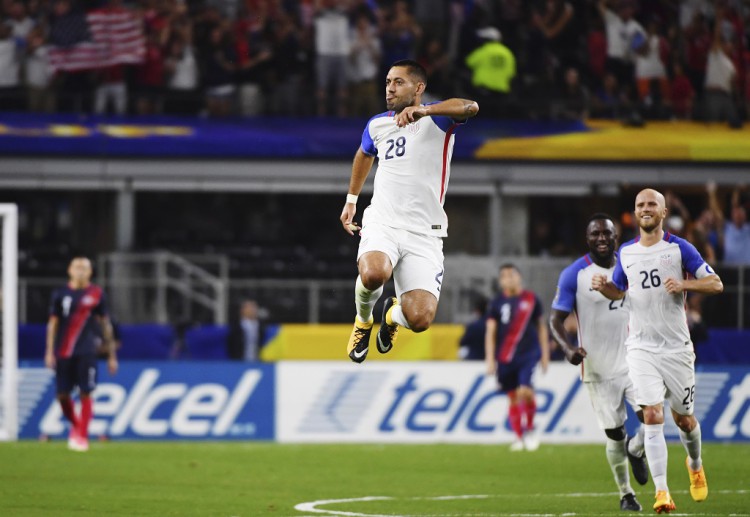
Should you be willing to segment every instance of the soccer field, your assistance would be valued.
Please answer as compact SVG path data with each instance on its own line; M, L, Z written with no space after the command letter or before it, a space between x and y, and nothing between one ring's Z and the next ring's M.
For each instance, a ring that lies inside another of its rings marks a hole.
M562 515L571 516L622 514L602 445L568 446L543 446L534 453L511 453L506 446L454 445L283 445L271 443L164 443L122 442L94 443L87 454L69 452L63 442L24 442L0 444L0 516L137 516L333 516L522 516ZM750 445L704 445L704 458L709 486L709 500L699 504L690 500L683 450L678 444L670 446L669 470L671 490L677 505L676 515L750 515ZM649 513L653 498L653 484L635 486L638 498Z

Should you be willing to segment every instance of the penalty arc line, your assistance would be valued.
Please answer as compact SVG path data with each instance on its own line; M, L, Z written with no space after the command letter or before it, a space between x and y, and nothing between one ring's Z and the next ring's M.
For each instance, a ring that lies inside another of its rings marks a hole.
M399 498L387 496L371 496L356 498L322 500L300 503L293 508L300 512L308 512L326 516L357 517L394 517L394 514L375 514L318 508L320 506L334 504L379 501L394 501L398 499L413 500L431 500L438 501L497 498L532 497L564 497L571 498L594 497L607 497L620 494L617 492L599 492L601 493L527 494L503 494L489 495L485 494L465 495L454 495L427 497L417 497ZM504 513L502 514L471 514L476 517L489 517L493 516L514 517L576 517L577 513ZM748 494L750 490L716 490L712 493L725 494ZM442 514L422 515L412 517L459 517L459 514ZM674 513L675 516L691 515L716 516L724 514L682 514ZM742 513L729 514L734 517L750 517L750 514ZM678 490L673 493L687 493L687 490Z

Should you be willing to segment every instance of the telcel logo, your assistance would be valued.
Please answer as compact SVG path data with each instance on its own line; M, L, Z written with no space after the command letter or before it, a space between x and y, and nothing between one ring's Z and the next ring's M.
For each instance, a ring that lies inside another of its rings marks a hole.
M235 424L237 418L256 388L263 375L260 370L246 370L231 392L224 385L213 383L197 384L191 387L184 383L167 383L156 385L160 374L158 369L144 369L128 393L122 385L111 383L101 383L94 392L94 419L90 422L89 432L93 435L123 436L129 432L145 437L161 437L171 434L187 437L218 437L226 435L236 435L251 436L255 434L255 424ZM53 400L41 422L41 432L50 435L56 435L64 432L66 428L58 402ZM158 407L165 403L175 404L171 414L158 418L156 414Z

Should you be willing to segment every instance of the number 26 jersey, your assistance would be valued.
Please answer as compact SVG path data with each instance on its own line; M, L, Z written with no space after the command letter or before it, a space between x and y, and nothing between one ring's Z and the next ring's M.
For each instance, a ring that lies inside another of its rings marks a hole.
M629 333L626 342L627 349L642 349L660 353L674 353L683 351L688 347L692 350L685 307L685 292L672 295L666 292L664 283L668 278L683 279L690 275L696 278L701 278L715 274L692 244L665 231L663 239L656 244L646 247L641 244L638 238L621 245L612 279L613 283L621 290L627 290L630 302Z

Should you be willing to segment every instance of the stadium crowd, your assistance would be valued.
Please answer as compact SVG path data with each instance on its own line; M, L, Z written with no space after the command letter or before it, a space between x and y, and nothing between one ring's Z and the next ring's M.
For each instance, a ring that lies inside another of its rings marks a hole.
M428 69L428 99L462 95L479 100L485 116L575 119L586 117L615 118L637 123L643 118L692 118L727 121L736 126L747 117L750 92L750 3L740 0L197 0L2 0L0 12L0 110L67 111L126 114L285 115L367 116L381 110L380 85L387 64L406 57L419 60ZM94 44L110 43L104 56Z

